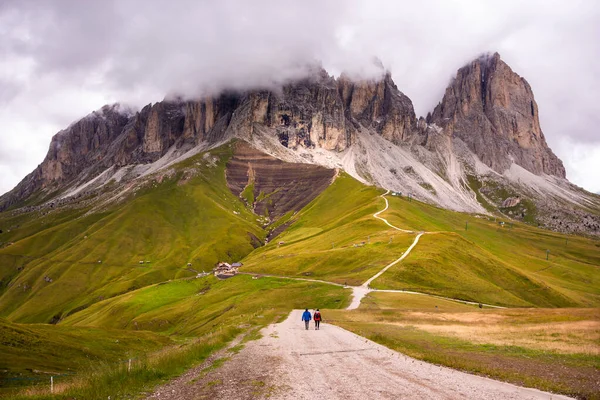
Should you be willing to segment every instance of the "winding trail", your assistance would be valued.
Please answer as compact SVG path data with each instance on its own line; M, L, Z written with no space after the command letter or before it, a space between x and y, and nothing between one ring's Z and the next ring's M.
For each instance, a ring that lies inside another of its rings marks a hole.
M503 309L504 307L446 297L420 292L403 290L383 289L374 289L370 288L371 282L378 278L390 268L400 262L407 257L419 241L420 237L425 234L430 234L434 232L419 232L413 242L403 254L399 258L387 265L376 274L359 286L348 286L333 282L321 280L269 274L261 274L249 272L239 272L239 274L250 275L258 275L266 277L303 281L314 282L344 287L353 289L351 304L345 309L349 310L358 309L362 300L369 292L375 292L416 294L465 304L476 305L480 304L485 307ZM386 219L378 216L389 208L389 202L385 196L391 192L388 190L380 196L384 199L386 205L383 209L373 214L373 217L380 220L393 229L406 233L412 234L416 232L410 230L406 230L395 226Z
M414 233L413 231L407 230L400 228L397 227L388 222L387 219L381 217L378 215L386 211L389 207L389 203L386 197L385 197L388 193L389 195L390 190L387 190L386 192L379 196L384 199L385 203L386 204L384 209L379 211L374 214L373 213L373 217L382 221L389 226L394 229L402 232L409 233Z
M387 265L380 271L358 287L352 287L353 291L353 298L350 305L347 308L347 310L357 309L359 307L362 300L368 293L376 290L370 288L371 282L376 279L384 273L390 268L400 262L409 255L412 250L417 244L420 238L425 232L420 232L416 237L412 244L409 247L398 259ZM391 192L388 190L381 195L385 202L385 208L373 214L373 217L384 222L385 224L394 229L406 233L415 233L412 231L403 229L395 226L386 219L379 216L382 213L386 211L389 207L389 202L385 196ZM396 291L394 292L407 293L404 291Z
M382 270L369 279L364 283L360 286L367 287L368 287L372 281L376 279L384 273L391 267L403 260L405 257L409 255L411 251L417 244L420 238L424 233L419 233L416 237L412 244L409 247L403 254L401 257L384 267Z

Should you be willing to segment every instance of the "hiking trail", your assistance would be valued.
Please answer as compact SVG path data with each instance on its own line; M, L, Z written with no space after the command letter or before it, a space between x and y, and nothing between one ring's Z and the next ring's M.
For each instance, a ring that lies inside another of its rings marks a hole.
M480 304L485 307L503 309L505 307L440 296L421 292L403 290L383 289L376 289L370 288L371 282L378 278L390 268L405 259L417 244L422 235L434 232L419 232L416 236L414 241L408 248L399 258L385 266L381 270L359 286L342 285L338 283L323 280L268 274L259 274L245 271L238 273L246 275L258 275L267 277L305 281L321 283L345 287L352 289L352 300L350 304L346 309L351 310L358 308L362 300L369 292L400 293L422 295L439 299L457 302L464 304L476 305ZM416 232L410 230L406 230L395 226L386 219L378 216L389 208L389 202L385 196L391 191L386 190L386 192L380 195L385 200L385 207L381 210L372 215L373 217L380 220L393 229L406 233L412 234Z

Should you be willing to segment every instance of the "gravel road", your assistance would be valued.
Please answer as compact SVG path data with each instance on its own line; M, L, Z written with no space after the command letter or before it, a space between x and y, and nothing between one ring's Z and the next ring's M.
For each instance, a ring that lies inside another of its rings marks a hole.
M283 323L270 325L262 331L263 337L259 340L250 342L221 367L212 371L194 382L181 382L186 388L186 396L180 391L175 398L244 399L343 399L512 399L569 399L563 396L520 387L497 381L414 360L336 326L322 322L320 331L310 330L306 331L301 320L301 310L294 310ZM157 396L153 398L169 398L176 390L163 390L165 397Z

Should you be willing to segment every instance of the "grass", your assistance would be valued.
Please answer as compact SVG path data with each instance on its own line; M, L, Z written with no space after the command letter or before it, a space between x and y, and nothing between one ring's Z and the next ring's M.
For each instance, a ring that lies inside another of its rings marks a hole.
M249 207L253 207L255 201L254 192L254 182L248 184L241 193L241 197L245 200Z
M244 259L244 271L290 276L308 277L355 285L364 282L387 264L398 258L414 240L414 235L399 233L371 216L380 209L382 200L378 198L380 191L371 187L366 187L343 173L335 182L311 203L294 217L294 223L275 240L265 247L257 249Z
M188 280L179 280L150 286L102 301L63 320L56 326L39 325L44 328L56 332L102 332L109 337L116 332L128 343L146 337L156 339L164 348L139 358L135 363L134 373L128 373L124 365L94 361L90 366L80 365L77 375L61 382L61 398L115 398L131 396L140 391L152 390L155 385L178 375L191 367L200 363L216 350L220 349L239 334L245 332L244 342L260 337L259 330L266 325L287 316L291 308L312 307L341 308L349 303L349 290L329 285L280 279L253 279L249 276L239 275L226 280L219 280L211 276ZM48 398L47 388L34 388L20 394L25 398L35 399ZM73 344L74 351L81 345L76 340ZM177 345L168 345L175 340ZM22 345L20 351L27 352ZM140 342L138 346L143 347L144 343ZM57 354L57 360L63 355Z
M134 362L130 371L125 363L116 366L112 364L97 365L95 369L84 372L75 378L66 380L55 384L55 393L51 394L47 385L39 386L27 389L11 396L12 399L24 399L33 400L82 398L89 399L105 399L109 397L113 399L126 398L131 398L142 392L152 391L157 384L163 383L181 374L190 368L201 363L240 333L240 329L229 328L219 332L205 336L194 341L160 350Z
M33 370L76 373L59 379L59 398L133 397L201 362L242 332L246 333L244 341L260 338L260 328L285 316L293 308L343 309L349 302L349 289L318 283L241 275L222 281L211 276L195 279L196 271L210 270L217 261L244 261L244 271L319 279L358 286L403 254L416 236L396 231L371 216L384 207L380 189L363 185L342 172L333 184L301 211L288 213L266 229L287 228L268 245L254 249L268 234L246 204L270 200L270 194L254 193L253 184L247 186L239 199L227 189L224 168L233 151L230 144L211 151L212 164L203 153L149 177L142 186L129 192L122 203L92 213L90 206L44 212L0 213L0 307L3 359L7 376L37 377ZM327 315L353 331L422 359L539 388L591 396L598 370L597 339L597 309L550 309L558 307L598 307L600 303L600 242L589 239L550 232L519 223L499 225L499 220L453 212L403 198L389 196L390 209L382 215L399 228L432 232L422 236L411 254L372 283L375 288L405 289L479 302L516 307L545 307L535 310L488 310L430 297L391 293L370 293L356 312L329 311ZM119 361L134 354L138 360L130 374ZM27 398L50 398L46 388L33 388ZM468 181L479 196L480 182ZM22 324L53 321L59 325Z
M597 240L551 232L515 222L505 221L505 225L500 225L501 219L476 216L454 212L395 197L388 197L390 208L382 215L394 225L410 229L444 233L423 236L419 244L405 261L395 266L372 284L376 287L399 288L418 288L429 293L503 305L518 306L562 307L567 306L597 307L600 303L600 244ZM546 249L550 249L550 259L546 260Z
M0 352L2 356L0 360L0 387L15 387L43 381L47 383L51 375L60 381L81 371L92 368L99 364L118 364L130 358L138 359L149 352L171 344L172 340L166 337L149 332L126 332L118 330L107 330L87 327L77 328L38 324L15 324L0 318Z
M261 325L294 308L302 308L321 305L336 308L344 307L348 302L349 290L334 286L315 283L269 278L253 279L249 276L240 275L226 280L219 280L211 276L197 279L176 281L155 285L100 302L64 320L61 324L72 326L88 326L117 329L146 330L181 336L196 336L205 334L229 324L244 326L246 330Z
M499 225L500 220L449 211L415 201L388 196L390 208L383 216L396 226L421 231L438 232L423 236L411 255L372 283L373 287L383 289L402 289L497 305L551 307L596 306L600 303L600 276L597 272L600 259L597 243L590 239L566 236L517 223ZM383 208L384 204L375 188L365 187L346 175L342 176L307 207L295 216L290 227L270 244L251 253L244 261L244 270L260 273L313 278L354 285L361 284L390 262L398 258L414 240L414 235L399 233L372 217L373 213ZM549 247L554 257L547 262L544 258Z
M476 309L478 306L431 297L430 296L401 293L371 292L361 302L360 308L366 310L394 310L398 309L415 310L440 311L468 311Z
M439 233L441 234L424 235L417 246L403 262L393 267L372 283L372 287L383 289L399 289L434 294L452 298L506 306L572 306L576 304L538 280L532 279L486 252L461 236L453 233Z
M9 215L1 215L10 226L20 226L10 232L14 239L23 236L12 245L0 250L0 279L4 282L0 302L0 315L18 322L46 322L59 319L101 300L158 282L195 274L186 269L187 262L192 262L194 270L211 270L217 261L237 261L253 250L251 235L263 240L265 233L257 224L253 215L226 187L224 175L225 162L231 154L231 149L227 145L211 152L219 160L216 166L205 165L201 154L176 166L173 174L155 176L126 203L106 212L82 216L78 212L45 216L36 222L14 222ZM183 171L193 171L194 176L181 185ZM152 262L142 266L137 263L141 260ZM45 275L52 279L51 284L44 280Z
M417 295L381 293L371 293L358 310L351 311L331 310L327 312L330 322L412 357L429 362L522 385L589 399L598 398L600 377L600 354L597 344L600 339L600 322L598 309L484 309Z

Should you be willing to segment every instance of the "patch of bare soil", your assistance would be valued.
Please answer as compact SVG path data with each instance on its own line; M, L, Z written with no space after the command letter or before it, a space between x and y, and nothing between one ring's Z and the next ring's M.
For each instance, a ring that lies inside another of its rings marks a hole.
M331 184L337 171L310 164L287 163L266 154L256 149L245 142L236 142L233 156L227 164L226 171L227 186L238 197L248 185L253 185L254 197L254 210L257 215L268 215L274 218L278 218L290 211L302 209Z

